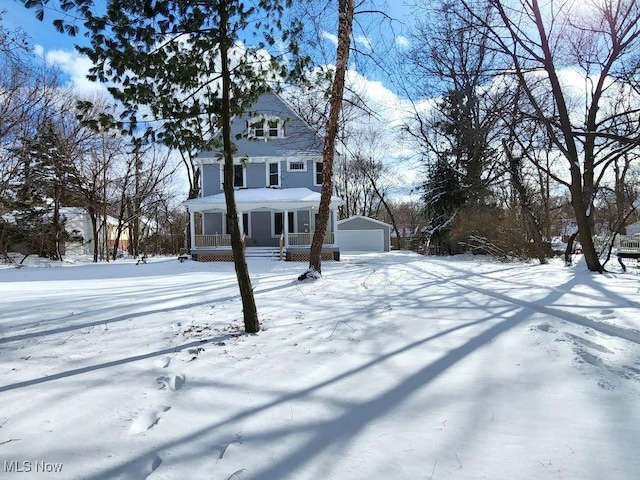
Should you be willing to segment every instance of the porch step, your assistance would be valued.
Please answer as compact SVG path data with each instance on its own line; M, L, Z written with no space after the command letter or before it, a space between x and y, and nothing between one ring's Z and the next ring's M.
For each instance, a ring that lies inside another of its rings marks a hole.
M280 254L279 248L273 247L247 247L245 250L245 257L274 258L279 258Z

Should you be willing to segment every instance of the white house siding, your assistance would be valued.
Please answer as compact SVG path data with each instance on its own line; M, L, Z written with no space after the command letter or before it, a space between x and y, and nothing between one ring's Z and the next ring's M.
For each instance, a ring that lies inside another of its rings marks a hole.
M65 254L70 255L89 255L93 254L93 246L92 225L88 214L83 209L74 207L62 207L60 213L66 219L65 224L65 230L70 234L75 234L83 237L83 243L73 242L66 242L65 247Z

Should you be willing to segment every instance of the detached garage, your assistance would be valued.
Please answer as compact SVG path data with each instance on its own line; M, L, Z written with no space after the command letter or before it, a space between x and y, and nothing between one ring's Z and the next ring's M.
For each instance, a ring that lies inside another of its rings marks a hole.
M337 243L341 251L354 251L387 252L390 250L390 235L392 226L386 223L370 218L362 216L354 216L337 222Z

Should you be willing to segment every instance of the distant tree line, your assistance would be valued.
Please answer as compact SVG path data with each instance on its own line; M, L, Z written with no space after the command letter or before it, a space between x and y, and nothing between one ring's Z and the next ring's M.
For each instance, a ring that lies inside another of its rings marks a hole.
M441 253L484 252L500 255L545 259L552 254L548 245L552 237L560 234L562 221L576 222L588 269L603 272L602 253L594 244L593 236L617 234L628 220L637 218L635 211L639 193L638 166L640 135L640 100L638 51L640 47L640 3L629 0L595 1L462 0L458 2L419 1L415 3L417 23L412 35L410 52L405 58L411 85L405 85L416 100L415 116L404 129L418 144L426 171L423 193L428 223L425 236L432 251ZM417 99L432 98L427 105Z
M65 87L60 73L32 54L25 34L19 30L10 31L3 27L0 19L0 198L0 255L9 258L10 251L61 260L68 245L72 243L90 244L94 261L114 259L123 252L136 256L143 253L175 254L184 244L186 217L171 195L172 166L167 151L137 142L131 137L100 127L100 119L110 108L105 98L92 98L92 108L79 117L78 102L87 101ZM90 220L92 228L88 234L68 230L65 212L68 207L79 207ZM121 239L126 236L129 240L124 250Z

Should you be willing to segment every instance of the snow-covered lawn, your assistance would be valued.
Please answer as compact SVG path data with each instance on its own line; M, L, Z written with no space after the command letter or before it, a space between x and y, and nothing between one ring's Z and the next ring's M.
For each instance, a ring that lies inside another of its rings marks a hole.
M248 260L263 328L258 335L243 335L241 308L232 265L162 259L138 266L129 261L44 268L0 269L0 479L154 479L275 480L552 479L637 480L640 476L640 277L636 268L595 276L576 266L493 263L476 258L448 259L393 253L344 255L341 262L324 262L324 278L307 284L294 281L306 265L262 259Z

